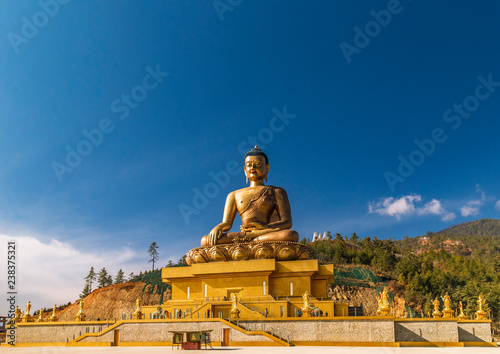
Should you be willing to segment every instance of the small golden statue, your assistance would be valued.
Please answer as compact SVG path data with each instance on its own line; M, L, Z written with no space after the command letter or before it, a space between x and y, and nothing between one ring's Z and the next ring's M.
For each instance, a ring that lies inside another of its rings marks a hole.
M141 310L141 300L139 296L136 300L136 309L134 313L133 314L133 318L138 320L141 319L142 319L143 315Z
M39 315L37 320L35 321L38 322L43 322L43 309L44 308L40 309Z
M57 322L58 320L57 316L56 315L56 310L57 308L56 303L53 308L52 314L49 318L49 322Z
M14 316L8 320L7 325L12 325L12 324L21 322L22 314L21 309L20 311L19 306L16 306L14 313Z
M378 304L377 315L382 316L389 316L391 311L390 304L388 297L388 295L387 288L384 288L383 292L379 293Z
M436 297L433 303L434 310L432 314L434 318L441 318L443 314L441 313L439 309L440 303L437 297Z
M79 310L77 314L75 316L75 321L79 322L80 321L85 321L86 316L85 316L83 312L84 304L83 299L81 299L79 303Z
M479 320L486 320L487 318L487 313L483 310L483 306L486 307L486 302L484 298L482 293L481 292L477 301L478 307L478 311L476 311L476 319Z
M283 261L288 260L307 259L311 256L308 248L301 244L297 243L299 236L297 232L292 230L292 218L290 205L286 191L282 188L264 184L270 169L268 156L256 146L245 155L243 168L248 182L250 180L250 186L231 192L227 197L223 214L223 220L201 239L201 247L191 250L187 255L186 262L190 264L214 261L222 261L256 259L277 259ZM241 216L242 224L239 232L230 232L237 214Z
M16 306L15 313L14 321L16 322L20 322L20 320L21 322L22 312L19 307L20 306Z
M21 322L25 323L28 322L33 322L32 316L30 316L31 305L31 301L28 301L26 308L26 309L25 313L21 316Z
M240 318L239 317L240 311L238 308L238 297L237 293L233 293L232 296L232 305L230 313L232 321L234 319Z
M463 311L463 306L461 300L459 303L459 309L460 313L458 317L460 319L465 319L467 318Z
M303 306L301 309L303 318L304 317L310 317L311 315L311 309L314 305L310 301L310 295L308 291L307 291L302 295L303 301Z
M453 318L453 311L450 306L451 300L450 296L449 295L447 291L445 295L442 299L444 304L443 312L442 310L443 316L443 318Z

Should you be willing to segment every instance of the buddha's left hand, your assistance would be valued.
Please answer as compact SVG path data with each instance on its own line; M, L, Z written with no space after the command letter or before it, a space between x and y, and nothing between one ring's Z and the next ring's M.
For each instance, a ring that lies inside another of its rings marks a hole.
M240 226L240 230L243 232L247 232L255 230L262 230L270 228L266 225L264 225L257 221L250 221L252 222L247 222L247 227L246 227L242 225Z

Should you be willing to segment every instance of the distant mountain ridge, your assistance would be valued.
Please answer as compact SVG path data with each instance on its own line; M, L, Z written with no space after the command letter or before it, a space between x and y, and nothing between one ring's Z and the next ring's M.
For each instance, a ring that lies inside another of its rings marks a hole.
M431 250L438 251L442 249L453 254L459 254L463 256L470 256L487 263L500 261L500 220L489 218L453 225L447 228L437 232L432 232L428 231L426 235L419 236L410 238L406 237L402 240L395 241L396 244L400 246L402 251L406 250L418 254Z
M500 219L485 218L487 219L480 219L475 221L467 222L452 226L431 234L438 235L442 235L446 234L451 235L458 237L465 236L500 236Z

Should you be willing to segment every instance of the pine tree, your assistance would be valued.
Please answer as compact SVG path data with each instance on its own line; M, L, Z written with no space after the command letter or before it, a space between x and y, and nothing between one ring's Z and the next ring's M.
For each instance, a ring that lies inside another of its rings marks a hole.
M132 272L129 274L128 281L131 281L137 276Z
M154 266L159 257L159 254L157 250L158 248L156 242L152 242L148 251L148 253L152 258L148 261L151 262L152 262L152 270L154 270Z
M187 265L186 259L187 257L188 256L184 255L178 260L177 265Z
M108 274L105 268L103 267L98 274L98 278L97 279L98 283L98 287L101 288L106 286L108 281Z
M351 237L350 240L351 243L356 244L357 244L359 238L356 233L357 232L354 232Z
M110 273L107 277L106 282L106 286L112 285L113 283L113 279L111 274Z
M117 284L125 282L124 273L122 269L120 269L117 274L115 278L115 284Z
M93 265L90 270L88 275L84 278L86 280L86 284L90 285L89 286L89 293L92 292L92 285L93 283L96 279L96 274L94 270L94 269Z
M81 295L80 293L80 298L84 298L85 297L91 293L90 288L90 287L89 283L86 283L83 289Z

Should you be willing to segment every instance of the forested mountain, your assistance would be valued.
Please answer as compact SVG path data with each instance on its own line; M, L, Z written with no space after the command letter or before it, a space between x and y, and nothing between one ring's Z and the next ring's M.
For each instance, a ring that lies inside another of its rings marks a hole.
M454 225L448 228L441 231L435 233L435 235L453 235L457 237L474 236L500 236L500 219L481 219L474 221L470 222L462 223L458 225Z
M332 241L318 241L310 243L314 256L322 262L330 262L340 265L351 264L362 265L398 281L404 285L406 302L417 312L426 315L432 311L431 300L443 297L447 291L453 300L454 309L458 308L458 302L462 301L466 314L472 317L477 308L477 298L480 293L484 293L493 321L500 322L500 219L482 219L473 222L463 223L435 233L428 231L426 235L395 241L368 237L360 238L355 234L347 238L337 233Z

